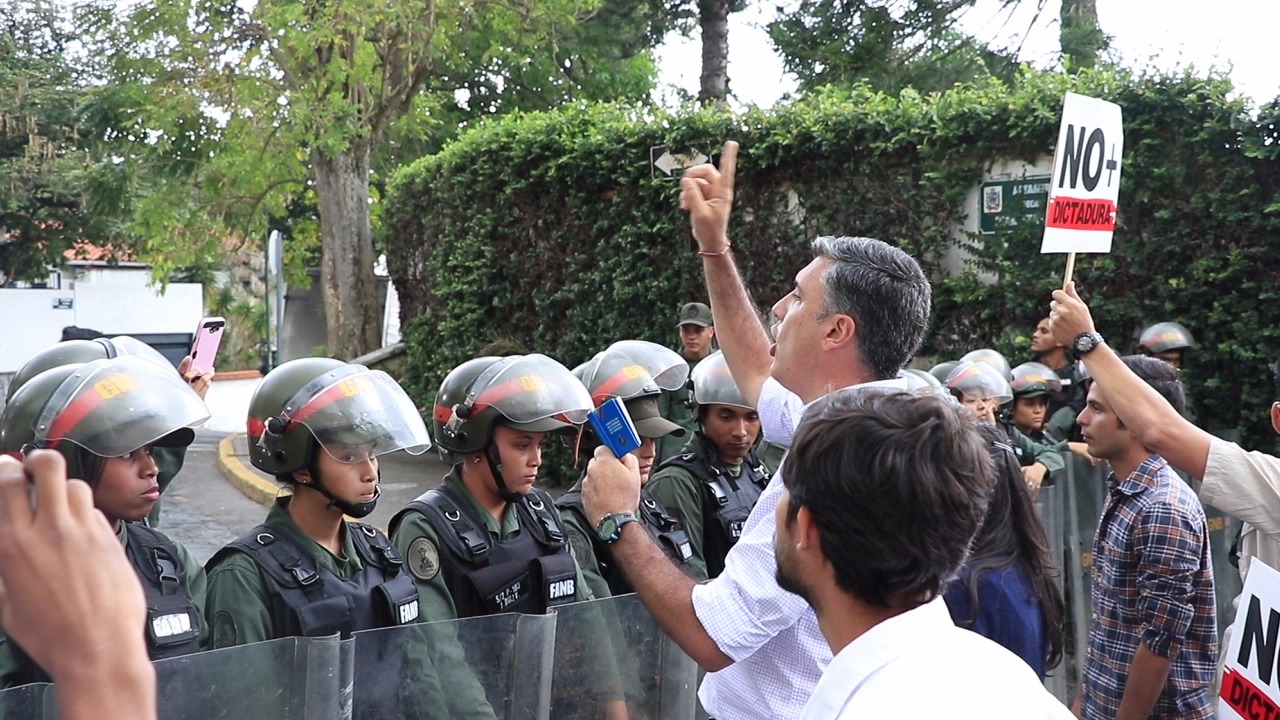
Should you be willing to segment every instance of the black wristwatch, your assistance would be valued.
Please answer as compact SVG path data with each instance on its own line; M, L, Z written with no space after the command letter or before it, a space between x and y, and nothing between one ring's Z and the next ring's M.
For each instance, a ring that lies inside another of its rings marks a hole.
M638 518L633 513L619 513L605 515L600 521L597 526L596 531L599 537L607 543L612 543L620 540L622 527L627 524L633 522L637 522Z
M1092 351L1099 345L1105 342L1103 337L1096 332L1085 332L1077 336L1073 342L1072 349L1077 357L1081 357Z

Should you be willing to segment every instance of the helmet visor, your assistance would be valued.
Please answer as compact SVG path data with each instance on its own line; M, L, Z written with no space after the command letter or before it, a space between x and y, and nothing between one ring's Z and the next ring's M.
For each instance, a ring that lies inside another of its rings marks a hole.
M165 368L173 368L174 366L166 357L153 347L133 337L127 335L114 337L104 341L111 344L114 348L116 357L132 356L141 358L155 363Z
M1012 400L1012 390L1009 383L995 367L984 362L962 361L950 373L945 384L949 389L967 396L987 400L994 400L1001 405Z
M471 384L473 389L468 398L469 413L473 415L492 407L512 424L533 425L546 431L580 425L586 421L588 413L593 409L590 395L582 383L566 368L557 361L539 354L503 358L488 368ZM544 420L556 421L543 424Z
M60 442L70 442L100 456L111 457L125 455L145 445L186 446L194 437L193 428L203 424L210 416L204 402L177 374L171 366L164 367L135 355L87 362L67 378L52 394L34 423L34 436L40 445L53 448Z
M356 365L349 365L323 375L302 388L286 406L285 413L289 422L304 425L333 458L343 462L357 462L398 450L404 450L415 455L426 451L431 445L426 425L413 402L400 386L385 372Z
M643 367L661 389L671 391L677 390L684 386L689 377L688 362L681 356L669 348L652 342L637 340L625 340L613 343L605 352L622 354L635 363Z
M709 355L696 365L691 374L694 400L700 405L720 404L752 409L746 402L729 370L726 360L720 350Z

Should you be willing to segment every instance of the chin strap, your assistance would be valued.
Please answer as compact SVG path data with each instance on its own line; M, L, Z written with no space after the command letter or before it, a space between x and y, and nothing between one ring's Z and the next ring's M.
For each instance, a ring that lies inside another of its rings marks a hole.
M496 446L491 444L486 448L485 455L490 471L495 481L499 496L509 503L515 503L522 500L522 495L511 490L507 487L502 474L502 466L500 454Z
M312 482L302 486L317 491L329 500L328 508L336 507L345 514L353 518L360 519L365 517L372 513L381 494L380 484L375 489L375 495L371 500L360 503L352 503L339 499L324 487L317 476Z

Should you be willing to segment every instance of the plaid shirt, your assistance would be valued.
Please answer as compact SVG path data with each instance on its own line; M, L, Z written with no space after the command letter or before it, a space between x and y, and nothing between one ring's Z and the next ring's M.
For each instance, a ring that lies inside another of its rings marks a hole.
M1216 663L1217 645L1214 586L1204 510L1191 489L1172 473L1163 457L1152 455L1121 483L1113 472L1108 478L1109 494L1095 539L1092 590L1093 612L1084 677L1084 719L1114 718L1119 708L1132 661L1140 641L1154 654L1173 660L1168 679L1152 711L1151 718L1197 719L1214 717L1210 688Z

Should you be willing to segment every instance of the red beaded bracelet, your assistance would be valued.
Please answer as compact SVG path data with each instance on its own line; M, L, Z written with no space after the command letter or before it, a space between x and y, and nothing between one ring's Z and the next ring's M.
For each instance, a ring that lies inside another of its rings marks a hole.
M696 254L700 257L720 257L725 256L732 247L732 241L726 241L725 247L721 250L716 252L709 252L700 249Z

